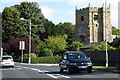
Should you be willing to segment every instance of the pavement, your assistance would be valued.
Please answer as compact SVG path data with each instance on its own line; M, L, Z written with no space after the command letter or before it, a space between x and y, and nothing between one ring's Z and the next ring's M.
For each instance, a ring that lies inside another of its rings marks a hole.
M30 64L26 63L22 63L20 64L27 65L33 65L44 66L54 66L58 67L60 65L58 64Z

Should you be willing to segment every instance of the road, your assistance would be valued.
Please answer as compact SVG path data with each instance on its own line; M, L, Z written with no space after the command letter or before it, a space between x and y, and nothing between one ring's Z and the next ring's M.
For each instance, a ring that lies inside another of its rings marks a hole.
M82 72L76 73L67 74L67 72L60 73L59 71L59 67L57 66L45 66L35 65L23 64L19 63L15 63L15 67L13 68L2 68L0 69L2 72L2 80L17 80L21 79L25 80L29 79L27 80L34 80L39 79L37 80L43 79L41 80L46 79L69 79L73 80L74 79L89 80L87 79L96 80L94 79L99 80L99 79L101 80L105 79L105 80L109 79L107 80L116 80L114 79L118 80L119 75L116 73L106 72L97 70L93 70L93 72L91 73Z

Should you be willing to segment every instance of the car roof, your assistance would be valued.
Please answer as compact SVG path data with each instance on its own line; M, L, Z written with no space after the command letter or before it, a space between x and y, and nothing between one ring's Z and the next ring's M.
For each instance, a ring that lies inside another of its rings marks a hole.
M1 57L13 57L9 55L2 55L4 56L0 56Z
M76 53L82 53L84 52L74 51L68 51L70 52L65 52L65 54Z

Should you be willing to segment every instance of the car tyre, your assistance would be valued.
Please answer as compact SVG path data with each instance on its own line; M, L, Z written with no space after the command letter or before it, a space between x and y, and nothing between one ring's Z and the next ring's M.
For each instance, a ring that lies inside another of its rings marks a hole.
M72 71L70 68L67 68L67 72L69 75Z
M92 68L90 67L88 67L87 71L88 73L92 73Z
M11 67L14 68L14 66Z
M60 68L60 72L63 72L63 70L64 69Z

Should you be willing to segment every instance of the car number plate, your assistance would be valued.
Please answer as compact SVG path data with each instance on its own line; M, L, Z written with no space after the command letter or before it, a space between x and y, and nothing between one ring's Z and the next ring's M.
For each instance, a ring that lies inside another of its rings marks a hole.
M7 64L11 64L9 63L4 63Z
M87 66L79 66L79 68L87 68Z

